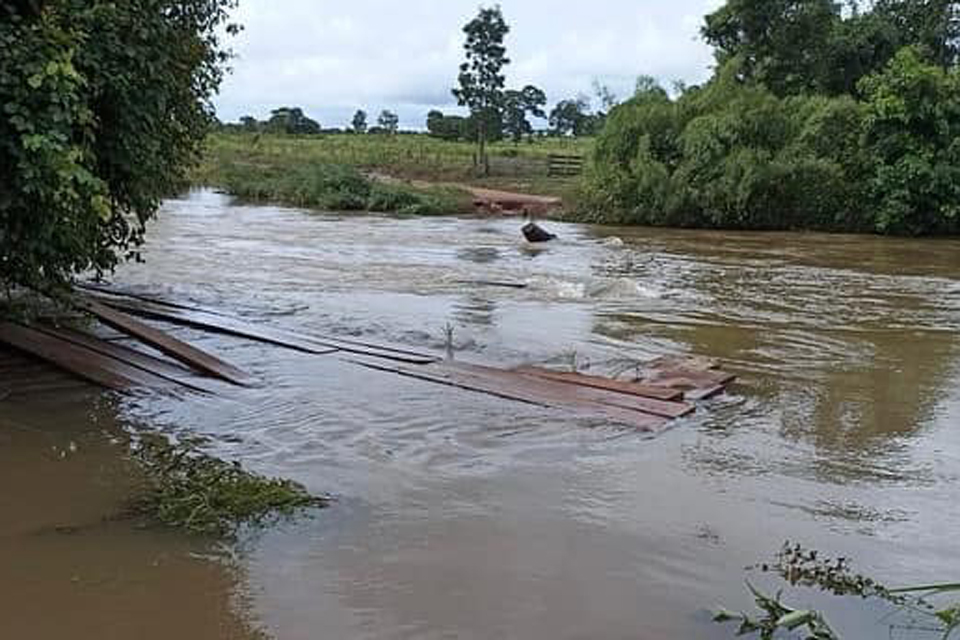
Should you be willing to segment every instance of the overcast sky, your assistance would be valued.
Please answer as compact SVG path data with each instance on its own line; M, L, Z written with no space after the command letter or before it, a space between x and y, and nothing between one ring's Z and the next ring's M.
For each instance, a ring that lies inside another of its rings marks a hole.
M382 108L398 112L403 128L423 128L426 113L433 108L458 112L451 92L463 54L462 26L475 15L480 5L476 0L340 0L243 0L235 16L245 29L231 44L238 56L216 102L220 119L231 122L248 113L262 119L276 106L299 106L325 127L344 126L358 107L367 110L371 123ZM589 95L595 77L621 96L630 94L637 74L655 75L668 87L675 79L694 84L707 79L712 61L710 51L697 35L704 15L721 4L723 0L589 0L572 4L558 0L501 0L500 5L511 30L506 42L511 63L506 69L508 88L534 84L545 90L551 103L583 93Z

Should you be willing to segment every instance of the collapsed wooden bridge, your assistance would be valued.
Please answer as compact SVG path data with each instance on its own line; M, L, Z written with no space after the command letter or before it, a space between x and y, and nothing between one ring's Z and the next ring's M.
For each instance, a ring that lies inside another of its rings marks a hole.
M336 355L346 362L372 370L503 398L512 401L564 410L574 414L625 425L644 431L659 431L673 421L695 412L697 401L723 392L734 376L719 369L714 362L693 358L660 358L641 367L639 380L627 381L531 366L508 369L443 359L435 354L394 346L325 335L307 335L240 319L212 310L188 306L99 287L87 287L87 293L76 295L73 306L99 321L101 330L59 327L47 320L27 326L10 322L0 322L0 341L88 381L119 392L141 388L178 389L202 393L218 393L228 386L249 386L257 383L254 378L237 367L142 320L149 319L238 337L318 356ZM104 326L117 333L104 336Z

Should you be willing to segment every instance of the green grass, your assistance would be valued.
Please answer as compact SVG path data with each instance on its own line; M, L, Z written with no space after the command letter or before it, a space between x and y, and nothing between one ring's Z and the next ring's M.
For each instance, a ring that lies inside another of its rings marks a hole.
M293 136L258 134L216 133L208 138L202 163L193 174L194 184L220 188L241 198L257 201L273 201L298 206L340 211L358 210L420 214L459 213L473 211L470 196L449 182L546 195L565 195L571 193L575 179L547 177L547 157L554 153L588 155L593 141L582 139L547 139L521 143L501 142L492 145L490 151L492 176L478 177L474 162L475 146L468 143L441 141L422 134ZM374 174L402 179L386 181L371 179ZM416 180L415 186L401 180Z
M398 177L438 180L468 180L477 176L474 164L475 145L464 142L446 142L424 134L370 135L339 134L316 136L292 136L256 134L216 133L208 138L206 160L198 177L228 160L253 156L282 164L292 161L344 165L370 170L378 170ZM546 175L546 158L551 154L590 155L593 139L546 138L517 144L503 141L490 145L489 150L493 175L499 178L513 178Z
M174 445L162 436L147 435L142 438L133 451L133 457L145 478L145 487L131 505L132 511L160 524L198 534L217 536L230 536L244 523L261 523L269 517L289 516L306 509L325 506L328 500L310 494L305 488L289 480L268 478L245 470L237 463L224 461L201 452L191 445Z

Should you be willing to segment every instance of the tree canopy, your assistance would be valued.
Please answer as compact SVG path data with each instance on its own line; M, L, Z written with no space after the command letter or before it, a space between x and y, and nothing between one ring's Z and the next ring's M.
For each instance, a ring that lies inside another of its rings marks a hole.
M298 107L280 107L272 111L270 117L264 126L266 131L272 133L283 133L291 135L315 135L321 133L321 127L319 123L305 115L302 109Z
M547 101L545 93L540 89L530 84L521 90L508 90L504 93L503 106L503 130L516 142L533 133L533 128L529 120L529 116L542 118L547 117L543 109Z
M462 28L467 38L464 45L465 59L461 66L458 80L459 86L452 91L461 106L469 107L473 123L477 126L477 140L479 148L479 158L486 174L490 172L486 152L486 146L491 122L501 122L505 80L502 70L510 61L506 54L504 39L509 30L499 6L491 8L481 8L477 16Z
M877 0L869 10L856 8L844 11L828 0L731 0L706 18L704 34L714 48L719 65L713 78L702 87L686 88L676 99L648 79L632 99L613 109L597 142L584 194L585 218L603 221L707 227L777 229L807 228L915 235L960 233L960 70L956 53L958 2Z
M209 100L219 86L228 55L219 40L235 0L0 0L0 171L0 284L46 289L67 283L75 274L90 270L99 273L112 269L123 258L135 256L147 221L154 215L162 199L184 183L186 169L197 159L202 140L213 117Z
M367 118L367 114L364 110L360 109L355 112L351 122L351 127L354 133L361 134L366 133L368 127Z

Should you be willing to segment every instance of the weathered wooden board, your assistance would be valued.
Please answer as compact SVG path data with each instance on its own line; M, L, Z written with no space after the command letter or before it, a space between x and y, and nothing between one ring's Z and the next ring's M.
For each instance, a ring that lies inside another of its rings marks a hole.
M147 324L89 298L76 298L77 306L87 311L109 326L135 337L148 345L173 358L203 372L241 386L249 386L253 381L248 374L218 358Z
M505 383L553 398L558 402L598 404L617 407L661 417L672 419L683 417L695 411L694 405L683 402L668 401L636 396L590 387L584 387L492 367L458 362L445 362L436 366L464 371L477 375L499 379Z
M207 393L217 393L218 389L209 378L202 377L191 370L173 363L116 343L105 341L91 335L74 330L40 326L39 331L115 359L196 391Z
M504 378L486 375L463 368L447 366L447 363L416 366L402 366L353 359L348 361L368 368L493 396L543 407L563 409L571 412L578 416L602 418L646 432L656 432L666 427L671 420L665 418L606 404L574 401L552 393L544 393L542 389L535 389L528 386L519 386Z
M346 339L308 336L248 322L243 320L211 312L170 307L152 302L117 299L102 299L103 304L139 315L255 340L314 354L328 354L339 350L412 364L424 364L437 361L439 357L407 350Z
M644 373L643 382L645 384L690 391L712 389L718 386L725 386L736 379L736 375L725 372L713 370L699 370L680 368L675 368Z
M538 367L526 366L515 369L517 372L538 377L579 386L590 387L626 394L668 401L680 401L684 399L684 392L680 390L640 383L623 381L597 376L568 372L561 372Z
M31 328L7 322L0 322L0 341L49 362L66 371L107 388L115 390L127 390L133 387L142 386L154 388L167 388L175 386L173 382L128 364Z
M40 393L69 393L90 388L90 382L75 375L64 371L37 357L0 343L0 400L9 397Z

